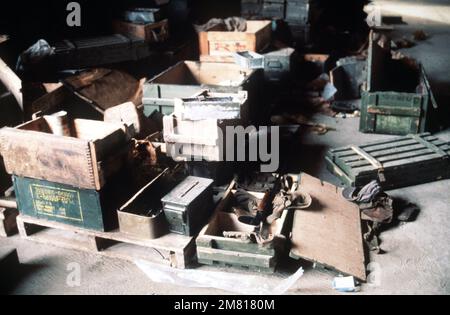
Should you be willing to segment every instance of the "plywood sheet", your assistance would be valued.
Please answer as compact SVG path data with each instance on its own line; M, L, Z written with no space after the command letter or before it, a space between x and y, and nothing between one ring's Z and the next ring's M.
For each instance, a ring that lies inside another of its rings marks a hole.
M292 245L291 256L298 257L330 267L338 271L364 281L366 280L365 259L362 235L360 213L358 206L345 200L341 195L340 188L305 174L301 174L300 187L311 195L313 199L313 204L309 209L297 211L294 216L294 221L292 235Z

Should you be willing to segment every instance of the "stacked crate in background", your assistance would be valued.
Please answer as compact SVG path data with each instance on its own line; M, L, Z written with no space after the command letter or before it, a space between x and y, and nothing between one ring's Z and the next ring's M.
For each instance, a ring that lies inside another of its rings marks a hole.
M271 19L285 19L286 0L241 0L241 13L242 17L252 19L270 18Z
M158 43L166 41L169 37L169 21L165 17L162 10L158 8L135 8L124 12L123 19L117 20L114 21L113 26L115 32L129 36L133 36L144 40L150 43Z
M222 93L244 91L248 91L249 106L257 108L258 104L258 87L260 86L261 72L257 70L248 70L242 69L237 65L225 63L211 63L188 61L180 62L149 81L144 86L144 94L143 99L144 111L146 115L152 114L155 110L160 112L165 115L169 115L174 112L175 99L179 99L188 98L205 90ZM260 113L262 109L258 110L249 110L256 114Z
M258 18L262 16L263 2L263 0L241 0L241 13L242 17L247 18L254 18L252 17Z
M285 0L265 0L263 3L262 11L262 15L265 17L275 19L283 19L285 18L286 2Z
M309 42L310 26L310 0L286 0L286 12L285 21L289 24L294 40L298 43L302 44L306 44Z
M306 44L309 42L310 30L310 0L241 0L241 15L246 18L251 19L266 19L285 20L288 24L291 30L295 42L299 44Z
M269 46L271 41L272 27L271 21L267 20L249 20L247 23L245 32L232 32L214 27L198 33L199 39L200 60L206 62L234 62L233 54L240 51L246 51L261 52Z
M175 111L172 115L164 117L164 137L167 147L167 154L177 161L199 161L203 160L213 162L219 162L224 160L225 149L223 146L225 131L228 126L244 126L248 124L247 118L248 108L247 92L241 91L237 93L217 93L205 92L195 97L187 99L176 99Z

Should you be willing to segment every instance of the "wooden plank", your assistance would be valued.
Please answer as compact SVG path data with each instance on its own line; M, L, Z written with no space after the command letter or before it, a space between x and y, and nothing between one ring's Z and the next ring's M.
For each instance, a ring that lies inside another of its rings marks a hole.
M397 156L396 158L383 163L384 169L387 170L390 168L396 168L398 167L414 169L415 165L422 164L425 162L432 163L436 163L442 159L439 155L428 150L423 150L422 152L418 153L413 157L409 157L406 155L402 156L402 155ZM361 167L359 168L353 168L352 172L356 172L360 175L365 174L374 170L373 168L369 167Z
M201 260L208 261L220 261L229 263L230 265L247 266L256 266L260 268L274 268L275 257L272 255L265 255L232 251L222 250L221 249L205 248L199 247L201 248L197 248L197 252Z
M438 146L431 142L427 141L416 135L414 135L413 138L417 140L417 141L425 146L442 157L448 157L446 153Z
M428 150L422 146L418 145L398 150L392 150L380 151L376 154L372 154L373 157L385 161L396 154L407 154L409 153L411 157L415 156L417 152L424 150ZM354 166L364 166L369 164L362 159L354 158L350 159L344 159L343 162L349 165ZM444 153L447 155L446 151L450 149L450 145L446 144L443 144L439 146L443 154ZM430 153L431 152L435 152L431 149L428 149ZM441 156L446 157L441 154Z
M395 148L391 149L376 151L370 154L375 158L378 158L395 154L407 152L413 152L419 150L424 149L424 146L421 144L415 144L413 145L403 146L399 146ZM340 158L346 163L350 163L355 162L362 161L363 159L357 156L352 155L350 156L349 154L349 156L345 158ZM439 147L443 150L447 150L449 146L446 142L442 141L438 141L434 143L432 143Z
M10 174L14 174L20 176L41 179L54 182L66 183L77 187L89 189L98 189L93 174L93 163L89 146L89 142L74 138L64 137L60 137L36 131L28 131L9 128L4 128L0 131L1 147L1 152L3 156L6 170Z
M236 252L252 253L262 255L266 255L275 256L275 250L273 246L259 246L256 244L250 242L248 243L243 242L239 239L224 239L223 237L217 236L204 235L199 239L197 241L197 245L201 247L208 247L213 248L219 250L231 251Z
M391 148L395 148L401 146L413 145L419 143L417 140L410 137L401 137L397 138L393 138L393 139L376 142L360 145L359 147L363 148L366 152L370 153ZM349 153L354 156L358 155L351 148L351 146L344 147L330 150L336 157L347 157ZM439 139L434 136L428 134L424 134L423 139L427 141L438 141Z
M21 236L25 239L45 244L50 245L95 253L111 257L125 259L133 261L137 258L141 258L153 260L156 258L161 262L176 268L185 269L192 260L195 253L195 247L194 238L175 234L168 234L157 239L152 240L134 237L125 234L118 231L114 232L99 232L82 229L59 223L36 219L22 215L17 218L17 222Z
M373 106L369 105L367 109L368 114L380 115L384 115L403 116L420 118L421 116L421 108L400 107L378 106Z
M127 144L125 133L125 127L119 124L108 123L79 119L73 121L73 129L74 137L64 137L51 134L47 125L45 118L39 118L16 128L4 128L0 130L0 151L3 155L6 170L9 174L13 174L22 177L34 178L68 185L81 188L100 190L106 182L100 178L101 174L98 168L98 163L112 155L115 150L122 150ZM101 170L106 174L108 170Z
M235 57L233 56L222 56L206 55L202 55L200 56L200 60L201 62L220 63L228 63L232 64L235 63Z
M357 205L347 201L341 196L341 190L335 186L305 174L301 174L300 185L302 189L310 194L314 201L311 207L306 211L295 211L292 235L292 245L291 256L298 257L330 267L344 274L351 275L362 281L366 280L365 260L361 224L360 211Z
M393 154L385 156L381 156L381 157L377 159L381 166L375 167L375 169L379 169L381 167L386 166L390 162L404 160L404 164L406 165L410 163L411 159L422 156L427 155L434 156L435 152L427 148L423 149L418 150L410 151L404 151L397 154ZM368 163L363 161L359 161L357 162L347 163L353 169L364 167L368 165L373 165L372 163Z

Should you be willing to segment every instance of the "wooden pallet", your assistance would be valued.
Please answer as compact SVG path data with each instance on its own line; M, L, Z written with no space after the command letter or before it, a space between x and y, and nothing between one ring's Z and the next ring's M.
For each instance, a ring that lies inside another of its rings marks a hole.
M24 239L33 241L49 245L101 254L105 256L133 261L139 259L147 260L164 264L175 268L184 269L191 263L195 255L195 245L194 238L175 234L168 234L155 240L140 239L129 236L117 231L113 232L100 232L82 229L59 223L42 220L20 215L17 219L17 223L20 235Z
M18 210L16 209L8 209L0 207L0 237L8 237L13 235L17 233L17 229L16 218L18 215Z

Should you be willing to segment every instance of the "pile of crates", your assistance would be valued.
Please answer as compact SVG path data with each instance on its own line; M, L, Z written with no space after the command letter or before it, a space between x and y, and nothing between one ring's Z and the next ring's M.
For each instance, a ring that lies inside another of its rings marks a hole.
M294 39L301 44L305 44L309 42L310 24L310 0L241 0L241 16L252 19L260 18L266 18L280 20L285 20L289 25Z

